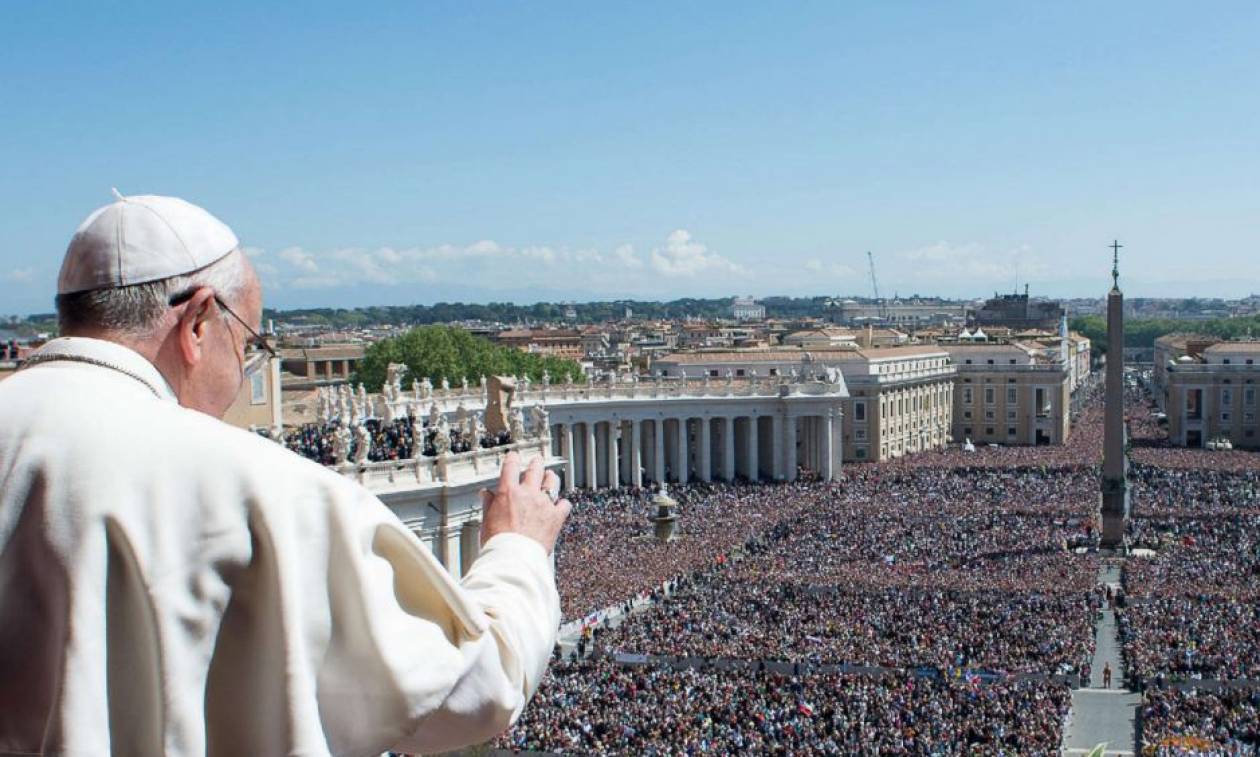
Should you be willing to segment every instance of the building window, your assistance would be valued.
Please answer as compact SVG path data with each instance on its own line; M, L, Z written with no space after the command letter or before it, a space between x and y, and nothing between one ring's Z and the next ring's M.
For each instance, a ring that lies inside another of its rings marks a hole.
M995 400L995 392L993 387L985 387L985 404L994 404Z
M965 411L964 411L963 415L964 419L970 420L972 417L972 412L969 410Z
M854 438L857 440L862 441L866 440L866 436L867 434L866 429L855 429L854 434Z
M779 374L779 369L777 368L770 368L769 371L769 376L778 376Z
M1244 391L1244 404L1250 406L1256 404L1256 392L1254 388L1246 388Z
M1014 359L1010 359L1008 363L1012 365L1016 364L1016 360Z
M745 376L745 370L743 369L737 369L736 371L736 375L737 377L741 377Z
M866 407L865 402L856 402L854 405L854 420L858 422L864 422L866 419Z
M986 427L985 431L986 435L992 436L994 433L994 428L992 427Z
M1230 364L1231 360L1229 358L1225 358L1224 360L1223 358L1223 364L1227 364L1226 365Z
M964 427L963 431L965 436L969 436L972 435L972 428L970 427Z
M970 359L966 359L964 363L969 365L972 364L972 360Z
M995 363L996 362L992 359L988 359L987 362L988 365L994 365Z
M857 448L855 452L855 457L858 459L866 459L867 455L867 450L864 448Z
M995 411L991 409L985 409L985 420L990 421L995 419L996 415Z
M251 395L251 405L258 405L265 404L267 400L267 396L265 374L266 364L264 366L250 375Z
M1006 400L1007 404L1017 404L1017 387L1008 387L1007 389Z
M963 404L968 405L972 404L972 387L963 387L962 400Z
M1017 427L1008 427L1007 432L1008 437L1015 437L1017 434Z
M1007 410L1006 416L1008 421L1013 421L1017 420L1017 411L1012 409Z
M1222 389L1221 394L1221 401L1222 405L1228 405L1232 404L1232 390L1228 389Z

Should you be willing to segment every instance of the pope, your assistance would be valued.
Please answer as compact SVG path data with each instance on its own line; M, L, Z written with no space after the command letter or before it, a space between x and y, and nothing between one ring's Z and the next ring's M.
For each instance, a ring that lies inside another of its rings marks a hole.
M458 582L380 501L354 482L219 419L239 392L248 348L271 349L257 334L262 308L261 285L232 230L205 210L179 199L159 196L123 196L88 216L72 237L60 271L56 301L61 334L30 356L17 373L0 384L0 753L71 754L361 755L448 750L488 740L514 722L540 683L557 633L561 611L549 555L571 505L553 497L558 481L535 460L524 472L514 454L507 456L495 493L485 495L481 554Z

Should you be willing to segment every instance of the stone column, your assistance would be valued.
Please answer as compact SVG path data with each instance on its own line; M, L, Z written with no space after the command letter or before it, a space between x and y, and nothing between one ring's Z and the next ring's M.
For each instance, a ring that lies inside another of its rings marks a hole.
M755 481L759 480L759 451L758 428L758 416L754 415L748 417L747 454L748 477L750 481Z
M461 552L460 556L461 570L461 575L467 574L480 552L480 522L466 522L461 528Z
M643 480L641 432L642 420L634 420L630 422L631 436L630 460L631 470L630 482L636 487L642 487Z
M653 473L653 478L656 483L661 483L665 481L664 420L659 418L653 420L654 440Z
M783 471L783 425L783 418L776 412L771 418L772 422L771 445L771 474L773 479L777 481L785 480L786 476Z
M824 468L823 475L825 481L834 481L836 476L834 448L834 431L835 427L834 418L834 410L829 409L823 419L824 433L823 446Z
M588 421L586 425L586 448L585 473L586 479L585 484L586 488L594 490L598 487L597 449L596 440L596 424Z
M608 484L609 488L614 490L619 488L620 469L619 448L620 427L618 422L612 421L608 422L607 466Z
M573 428L571 423L563 424L562 443L562 453L565 458L565 487L572 489L576 489L575 471L576 471L575 461Z
M785 419L783 440L785 457L784 473L786 481L795 481L797 477L797 417L789 415Z
M631 455L626 443L630 436L628 429L628 425L626 421L622 420L617 422L617 427L619 434L618 452L621 456L619 468L620 474L620 483L627 485L631 483L632 479L631 462Z
M725 480L733 482L736 478L735 463L735 417L729 415L723 419L723 468L722 473Z
M689 478L688 471L687 418L679 418L677 421L677 439L675 471L677 482L681 484L687 483Z
M441 537L443 549L443 565L452 576L457 580L462 577L461 562L461 529L454 526L449 526L441 530Z
M712 480L711 447L711 436L710 419L705 416L697 419L698 463L698 478L706 483Z

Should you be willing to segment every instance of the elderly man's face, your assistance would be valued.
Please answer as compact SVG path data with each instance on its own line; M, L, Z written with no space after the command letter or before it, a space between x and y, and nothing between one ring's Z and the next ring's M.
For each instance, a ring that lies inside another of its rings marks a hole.
M244 326L229 314L223 311L221 318L216 318L207 337L206 350L197 365L189 366L185 388L179 398L182 405L221 418L236 398L244 379L244 366L250 337ZM221 296L226 306L257 331L260 323L262 307L261 287L251 265L245 262L249 272L247 284L233 297Z

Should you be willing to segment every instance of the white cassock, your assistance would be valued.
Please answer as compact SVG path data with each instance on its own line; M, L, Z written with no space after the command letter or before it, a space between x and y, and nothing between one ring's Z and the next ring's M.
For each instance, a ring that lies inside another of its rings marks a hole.
M516 718L540 682L557 634L560 614L552 567L541 545L516 533L495 536L458 583L384 505L362 487L267 440L176 404L160 373L146 359L119 344L65 337L46 344L32 364L0 383L0 752L77 754L368 755L388 750L431 752L491 739Z

